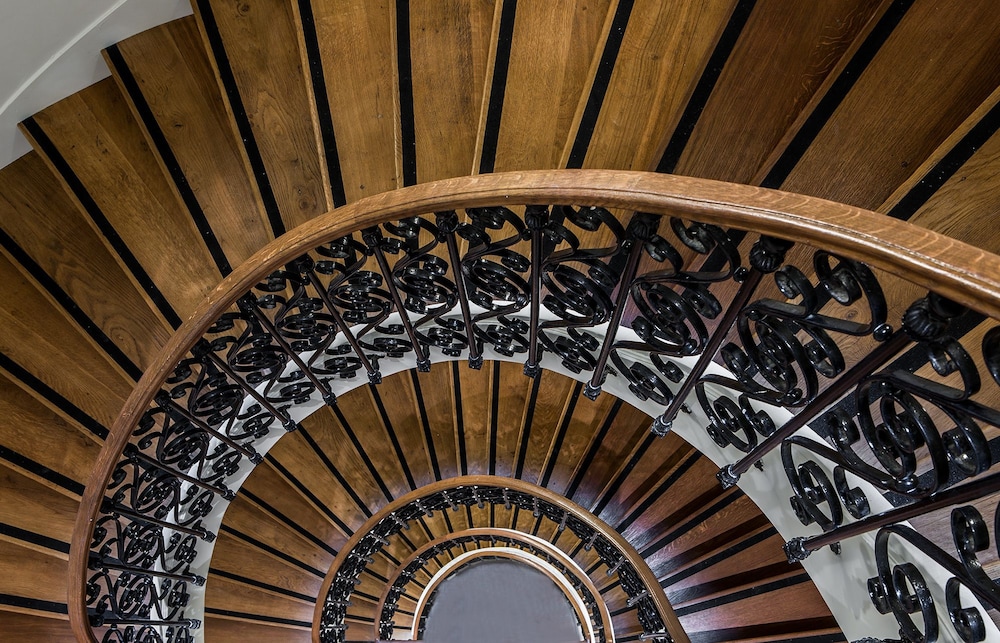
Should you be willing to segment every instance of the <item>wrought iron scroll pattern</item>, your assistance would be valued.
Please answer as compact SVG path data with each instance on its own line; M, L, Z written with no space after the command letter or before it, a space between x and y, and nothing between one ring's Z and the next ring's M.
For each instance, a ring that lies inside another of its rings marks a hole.
M625 553L614 543L579 517L546 500L522 491L487 485L473 485L457 487L432 493L409 502L378 521L348 552L333 577L324 601L319 626L321 643L340 643L349 639L350 624L348 620L351 597L360 577L375 555L412 522L435 511L454 511L465 506L498 505L530 512L553 523L561 530L569 530L586 549L595 551L609 576L615 576L628 598L628 605L642 628L646 640L663 643L672 641L650 591ZM392 634L391 607L395 605L387 598L387 606L377 626L380 637L387 638L386 633ZM403 580L411 576L405 568L400 575ZM596 606L587 605L592 615L597 615ZM604 640L605 632L598 630L599 640ZM595 617L594 624L599 625L600 619ZM413 563L419 566L421 560L417 559ZM572 573L566 577L572 582Z
M863 264L821 250L790 253L792 243L761 235L738 244L726 229L699 222L639 213L622 216L600 207L563 205L491 206L408 218L359 231L317 247L264 278L220 316L163 383L115 467L92 532L86 602L95 633L104 640L187 641L199 624L188 607L203 578L194 569L210 555L215 520L263 451L283 432L296 430L297 407L335 402L339 382L363 376L376 385L386 364L427 369L433 359L466 358L473 369L491 355L525 360L525 374L536 375L543 362L589 378L586 394L593 397L613 378L638 401L663 408L652 429L662 434L677 415L697 403L709 418L708 433L717 444L748 455L720 475L726 485L771 449L779 448L794 494L790 505L803 522L831 532L867 515L869 502L851 480L858 477L906 501L924 501L988 470L995 464L987 437L1000 423L999 411L977 401L977 391L1000 380L1000 330L992 329L974 351L950 335L949 326L964 310L933 294L915 301L895 330L877 276ZM919 374L889 364L902 349L920 350L932 368ZM846 347L855 341L870 342L872 354L854 365L844 358ZM791 434L810 422L830 437L822 442ZM797 414L782 422L770 410L781 406Z

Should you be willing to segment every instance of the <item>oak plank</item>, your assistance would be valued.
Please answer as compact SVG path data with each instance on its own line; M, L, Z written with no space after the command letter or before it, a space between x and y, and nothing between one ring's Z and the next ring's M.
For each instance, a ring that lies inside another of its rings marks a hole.
M3 627L0 631L0 641L13 643L22 641L39 640L54 643L75 643L76 639L66 616L61 614L49 613L42 614L38 613L31 614L17 613L9 610L5 606L0 608L3 613Z
M5 540L0 539L0 560L10 561L17 560L18 565L5 565L5 572L0 577L0 593L25 598L66 604L67 598L65 578L68 572L66 561L53 552L45 553ZM9 605L4 608L11 611L21 611L28 609Z
M158 151L148 128L136 108L135 99L143 100L151 112L157 127L197 201L229 262L236 266L273 238L256 184L250 179L248 166L243 157L210 62L206 53L194 17L186 17L143 32L118 43L116 47L127 68L120 71L112 62L109 66L124 95L128 96L128 89L123 80L123 73L131 74L141 93L141 97L130 97L129 103L154 152ZM168 174L164 158L157 153L162 169Z
M334 126L346 200L351 202L363 197L394 189L402 185L399 142L400 136L395 37L395 3L384 0L350 0L334 3L313 1L311 3L320 55L326 81L326 97Z
M1000 43L995 36L1000 26L1000 19L991 1L969 2L960 13L931 2L914 3L781 186L785 190L870 208L878 207L910 174L909 166L919 165L995 90L1000 80Z
M423 424L418 408L412 380L408 372L402 372L388 378L377 387L364 387L372 397L373 404L380 400L385 412L388 423L387 429L392 431L399 443L403 457L418 489L435 480ZM386 456L392 449L386 448Z
M460 466L458 452L457 420L455 416L455 398L454 381L450 363L432 365L430 372L424 373L416 372L416 376L427 417L436 459L442 478L448 478L460 475ZM459 363L457 368L468 368L463 364Z
M298 34L301 27L295 18L292 2L236 3L219 0L199 0L192 5L208 50L213 51L206 23L213 22L226 58L225 64L212 57L217 76L220 65L229 66L266 173L266 180L286 229L291 229L333 207L314 117L311 84L305 69ZM226 102L230 116L235 112L228 96ZM219 86L225 96L227 88Z
M205 620L206 637L210 637L213 642L226 643L245 643L251 641L282 640L291 643L311 643L311 628L290 626L285 624L260 622L256 621L251 622L238 620L220 614L207 614Z
M208 610L222 610L252 614L263 620L287 619L305 622L311 622L315 606L315 602L254 586L216 575L210 575L205 584L205 605ZM259 579L266 583L268 578Z
M0 335L0 351L106 427L111 425L131 391L132 382L67 315L63 309L54 305L32 280L26 277L4 252L0 252L0 298L8 304L0 314L0 325L5 330Z
M211 571L220 570L248 578L259 579L273 586L299 593L314 596L318 593L323 579L301 568L247 543L222 530L219 534L213 553Z
M552 468L551 476L546 483L546 488L557 493L565 494L574 476L583 465L583 460L597 436L599 430L607 418L615 399L612 395L602 393L596 400L592 401L582 394L578 400L569 419L565 436L557 451L553 442L545 465Z
M152 280L181 317L188 315L219 280L220 274L190 216L180 204L113 80L107 78L39 112L33 118L67 164L66 169L76 177ZM32 142L51 168L54 159L48 159L37 141ZM65 184L68 177L59 175Z
M47 487L39 482L0 462L0 522L8 525L63 542L68 542L79 503ZM45 548L42 553L63 558L68 555ZM25 547L34 548L40 547L25 541L17 543Z
M36 152L30 152L0 171L0 221L5 232L44 270L87 316L108 337L140 368L148 368L169 337L169 326L104 244L99 236L58 184L59 180L48 168Z
M531 421L530 394L533 387L533 380L523 375L523 365L515 362L500 362L499 399L495 401L497 408L497 442L495 467L497 476L515 477L521 437L525 431L525 423ZM540 392L535 407L549 403ZM554 377L555 373L546 373L546 377ZM483 414L490 413L484 408Z
M541 374L542 379L541 388L533 415L530 419L530 423L522 427L522 433L518 440L518 445L527 440L527 447L521 479L538 484L543 474L546 461L561 424L575 386L575 381L554 372L543 370Z
M312 543L273 517L261 511L248 500L239 495L227 506L224 525L250 536L317 569L327 569L333 561L334 555Z

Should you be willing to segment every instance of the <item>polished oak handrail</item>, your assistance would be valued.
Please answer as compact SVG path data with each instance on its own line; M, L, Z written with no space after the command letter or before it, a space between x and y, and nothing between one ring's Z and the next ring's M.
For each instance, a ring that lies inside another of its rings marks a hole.
M86 616L85 587L91 529L97 517L109 479L135 427L169 373L222 313L264 276L324 242L389 221L415 215L467 207L548 203L600 206L675 216L800 242L867 263L994 318L1000 318L1000 257L985 251L910 224L855 207L806 196L742 185L652 173L603 170L545 170L464 177L415 186L373 196L322 215L268 244L223 280L179 329L144 374L113 425L84 493L73 533L70 556L69 617L79 640L95 640Z

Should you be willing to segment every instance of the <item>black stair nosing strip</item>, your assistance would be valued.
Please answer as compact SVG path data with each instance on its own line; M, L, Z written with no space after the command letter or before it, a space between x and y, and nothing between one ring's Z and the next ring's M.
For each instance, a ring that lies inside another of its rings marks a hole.
M674 484L690 470L699 460L701 455L699 451L693 450L683 461L679 463L659 485L634 509L618 524L617 530L622 533L629 527L644 513Z
M683 569L676 573L659 580L662 588L666 589L680 581L715 565L778 534L777 530L772 526L744 540L740 541L700 562Z
M320 578L325 578L326 573L276 548L230 526L223 524L219 529L248 543L257 548L283 560L307 572Z
M453 533L457 530L455 530L450 518L448 509L441 509L442 515L444 520L446 528L448 533Z
M258 145L227 55L223 41L209 0L197 0L197 6L216 67L230 106L230 111L232 115L249 162L254 179L257 183L262 202L275 238L280 236L287 231Z
M687 606L674 608L675 615L680 618L691 614L721 606L799 584L811 582L811 578L807 573L803 572L796 575L762 584Z
M674 607L687 603L692 604L706 597L713 595L726 595L760 582L764 579L776 577L803 569L800 563L789 564L786 560L780 560L769 564L735 573L668 593L668 600Z
M218 569L210 569L210 576L218 576L236 582L261 589L288 597L315 603L316 599L315 597L277 586L255 579Z
M551 453L541 479L540 486L547 488L556 464L557 458L573 418L572 417L583 390L583 383L577 380L571 393L568 405L563 415L563 419L557 432L551 449Z
M417 521L421 526L429 542L435 540L435 536L431 529L428 526L423 516L418 516Z
M394 612L403 614L403 615L411 617L415 616L415 612L407 610L398 607L396 608L395 608Z
M0 352L0 368L21 382L59 410L63 414L101 440L105 440L109 434L109 430L88 414L46 384L4 353Z
M417 547L405 534L403 530L401 530L396 533L396 537L402 541L406 547L408 547L411 553L416 551Z
M915 0L895 0L865 39L795 134L778 159L761 182L761 187L770 188L778 188L782 185L833 114L843 101L902 19Z
M472 515L471 505L464 505L467 513L467 518L470 529L475 527L475 523L473 513Z
M591 87L566 165L569 170L582 168L610 82L635 0L620 0L617 5L608 36Z
M0 605L6 605L12 607L16 607L38 611L59 614L68 614L68 608L66 603L62 603L40 599L19 596L11 594L0 593Z
M1000 101L988 111L986 115L963 136L960 141L943 156L917 184L913 186L899 202L888 211L888 216L902 220L909 220L1000 128Z
M380 394L375 384L369 384L369 388L377 409L385 428L397 460L407 481L411 491L415 491L417 486L405 456L394 427L389 417Z
M375 621L373 617L364 616L352 614L348 612L348 614L344 617L348 620L353 621L358 623L369 624L375 625Z
M432 467L433 474L436 481L442 480L441 468L437 456L425 402L420 384L418 375L416 369L410 369L410 374L423 431L425 441L427 446L428 454Z
M560 540L562 536L566 531L566 529L557 529L554 534L550 541L553 546L557 546L558 541Z
M360 591L356 590L352 590L351 595L353 597L359 597L368 601L376 603L379 601L379 598L373 595Z
M693 91L657 166L656 173L673 173L682 155L699 119L732 52L739 39L754 8L757 0L739 0L730 17Z
M451 363L454 394L455 414L459 461L460 475L468 475L468 466L465 433L461 388L461 380L458 362L455 361Z
M303 425L298 431L324 464L340 485L345 489L359 509L367 518L371 518L373 514L369 508L353 488L346 478L342 475L323 449L322 450L318 444L312 437Z
M252 502L258 505L269 514L313 543L334 556L338 555L338 551L314 534L281 512L258 496L244 488L240 490L240 495L242 495Z
M6 523L0 521L0 534L28 543L65 554L69 553L70 546L69 543Z
M686 632L691 643L726 643L740 640L783 635L788 638L779 639L784 642L801 641L805 643L829 643L845 641L843 634L832 634L818 635L809 633L821 629L841 629L834 616L827 616L784 621L773 621L766 623L695 632Z
M401 163L403 186L411 186L417 184L417 160L416 155L414 102L410 44L410 25L409 0L396 0L395 6L396 28L396 53L398 84L398 95L400 114L400 135Z
M543 521L543 517L540 513L540 515L534 519L534 525L531 531L531 535L536 537L538 536L538 532Z
M319 41L310 0L298 0L301 28L312 85L314 100L321 139L329 177L332 197L334 207L341 207L347 202L334 126L327 96L326 82L319 45Z
M365 465L382 492L386 501L390 502L393 500L393 496L389 490L374 464L361 444L354 431L343 412L335 405L331 407L333 411L359 456L361 457Z
M396 567L400 567L401 561L394 556L383 547L379 549L377 553L381 555L385 558Z
M354 530L352 529L295 476L276 459L270 454L266 454L265 459L273 466L295 487L302 493L325 515L335 524L340 528L345 535L353 534Z
M295 626L312 629L312 623L273 616L208 607L204 607L204 613L209 616L219 616L249 620L259 622L265 625L273 625L278 624Z
M491 387L490 419L489 430L489 438L488 471L489 475L496 475L496 470L498 447L498 432L500 392L500 360L493 361L493 369Z
M188 180L136 80L122 54L118 45L114 44L105 49L112 66L117 74L149 135L166 168L168 173L217 267L224 278L232 272L232 267Z
M5 446L0 445L0 458L16 466L42 478L78 496L83 496L85 485L53 470Z
M677 538L691 530L695 526L704 522L713 515L745 496L742 492L738 493L730 493L712 503L704 510L690 519L678 525L674 529L643 548L640 555L645 559L672 542Z
M624 403L623 399L616 397L614 402L576 473L565 495L568 499L573 500L576 493L584 477L590 468L614 421Z
M487 109L479 167L479 173L484 174L494 171L509 65L512 46L517 0L500 0L502 4L498 33L497 48L495 54L489 101Z
M620 489L631 472L653 443L658 437L651 432L646 434L646 437L625 466L618 474L612 483L602 495L602 497L594 506L591 511L594 515L599 516L608 505Z
M367 574L372 577L384 584L389 583L388 578L378 573L366 566L363 570L363 573Z
M182 320L107 218L74 171L44 130L32 116L22 122L22 124L57 171L101 233L167 322L175 330L180 327Z
M144 373L82 309L64 289L22 248L4 230L0 229L0 244L6 251L55 301L96 343L132 380L138 381Z
M528 401L525 418L523 424L515 469L514 477L518 480L522 478L528 450L530 436L533 425L533 418L535 413L541 382L545 372L544 370L540 370L533 379Z

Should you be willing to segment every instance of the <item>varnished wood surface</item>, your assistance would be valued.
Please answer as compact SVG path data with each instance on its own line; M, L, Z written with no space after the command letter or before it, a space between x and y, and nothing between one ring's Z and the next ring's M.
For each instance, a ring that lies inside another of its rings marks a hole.
M333 206L322 157L311 98L311 84L305 69L298 35L301 29L296 20L291 2L237 3L212 0L198 0L192 4L215 69L228 66L234 79L242 109L237 111L231 98L226 100L231 115L239 111L249 123L255 146L259 151L266 175L258 189L272 192L274 201L286 229L291 229ZM223 96L230 89L222 87Z
M127 98L154 151L158 151L157 143L164 144L213 231L230 265L238 265L273 238L256 184L250 178L221 94L218 90L213 69L204 49L195 19L187 17L138 34L116 46L124 66L120 70L114 57L105 52L105 57L122 92ZM166 175L171 176L168 160L157 154ZM146 107L155 122L147 124L142 107ZM134 87L141 92L137 97L128 94Z

